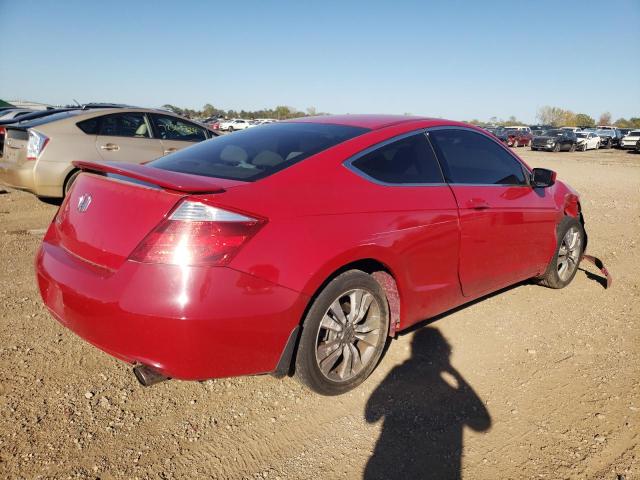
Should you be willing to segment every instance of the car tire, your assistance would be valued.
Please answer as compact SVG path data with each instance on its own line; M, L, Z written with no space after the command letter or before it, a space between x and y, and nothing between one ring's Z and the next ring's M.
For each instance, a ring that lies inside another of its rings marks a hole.
M66 197L71 188L73 183L79 175L81 172L81 170L76 170L69 175L64 184L63 189L63 193L64 197Z
M532 146L530 147L532 151L536 151L539 150L535 147Z
M231 134L234 130L234 127L230 126L228 129L228 130Z
M558 153L556 152L560 152L561 148L560 144L558 143L556 143L553 148L552 151Z
M585 242L585 233L581 223L576 217L565 216L557 227L558 240L556 249L554 255L543 276L539 278L539 283L550 288L558 289L566 287L573 279L577 273L579 264L584 250Z
M295 360L295 376L301 383L317 393L330 396L342 394L358 386L370 375L377 365L382 355L388 338L389 326L389 309L386 296L381 286L371 275L359 270L350 270L339 275L329 282L316 297L306 315L302 324L302 331ZM355 301L359 313L353 318L351 314L351 306Z
M576 144L571 144L570 149L569 147L569 152L575 152L576 150ZM585 147L586 149L586 146Z
M587 151L587 146L586 141L582 146L580 150L580 151L584 152Z

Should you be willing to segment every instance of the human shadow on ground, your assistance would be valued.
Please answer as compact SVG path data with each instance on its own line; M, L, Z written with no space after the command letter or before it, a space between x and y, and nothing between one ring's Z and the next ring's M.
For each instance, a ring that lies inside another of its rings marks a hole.
M383 420L382 432L364 472L364 480L383 479L457 479L461 477L461 462L463 451L463 428L468 427L476 431L487 431L491 425L490 415L482 401L461 375L450 363L451 346L437 328L430 326L415 331L411 345L411 357L402 364L394 368L374 391L365 406L365 419L371 423Z

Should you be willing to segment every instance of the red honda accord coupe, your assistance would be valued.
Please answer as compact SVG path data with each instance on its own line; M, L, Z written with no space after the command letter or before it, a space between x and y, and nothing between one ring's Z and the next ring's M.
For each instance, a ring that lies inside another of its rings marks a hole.
M397 116L348 115L304 118L261 126L203 142L142 166L117 163L74 162L82 170L47 231L36 258L37 279L44 303L60 322L97 347L133 365L137 378L146 385L168 378L197 380L249 374L294 374L314 391L329 395L342 393L362 383L377 365L388 338L418 322L512 284L532 278L549 287L561 288L572 282L587 242L577 193L546 169L532 169L494 137L466 124L446 120Z

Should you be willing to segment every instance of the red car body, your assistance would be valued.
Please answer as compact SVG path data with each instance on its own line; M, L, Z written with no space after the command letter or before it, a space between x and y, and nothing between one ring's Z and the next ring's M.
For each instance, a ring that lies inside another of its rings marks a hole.
M60 322L97 347L127 362L144 364L171 378L200 379L272 372L282 368L309 303L327 280L350 265L385 271L392 277L385 285L388 298L399 297L399 304L392 307L391 335L418 322L506 286L543 273L554 254L557 242L556 227L564 215L579 216L578 194L560 181L545 189L523 186L438 184L426 186L392 186L373 182L349 169L348 160L372 147L404 134L438 128L465 128L484 134L480 129L447 120L406 117L354 115L298 119L293 122L310 122L361 127L369 131L320 152L260 180L249 182L197 176L138 165L77 163L88 172L80 175L48 230L36 258L37 281L45 305ZM254 234L221 266L147 263L136 258L141 243L185 198L257 219Z

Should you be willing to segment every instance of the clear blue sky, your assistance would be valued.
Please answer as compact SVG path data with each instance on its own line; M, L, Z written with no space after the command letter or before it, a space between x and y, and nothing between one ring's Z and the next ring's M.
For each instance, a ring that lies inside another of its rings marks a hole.
M0 0L0 98L16 98L55 103L109 101L156 107L168 103L197 109L207 102L221 108L255 109L283 104L303 109L310 106L332 113L411 113L462 119L516 116L525 121L533 122L538 106L553 105L596 116L609 110L614 118L640 116L640 0L558 1L343 1L290 1L238 0L221 2L192 0L154 1Z

